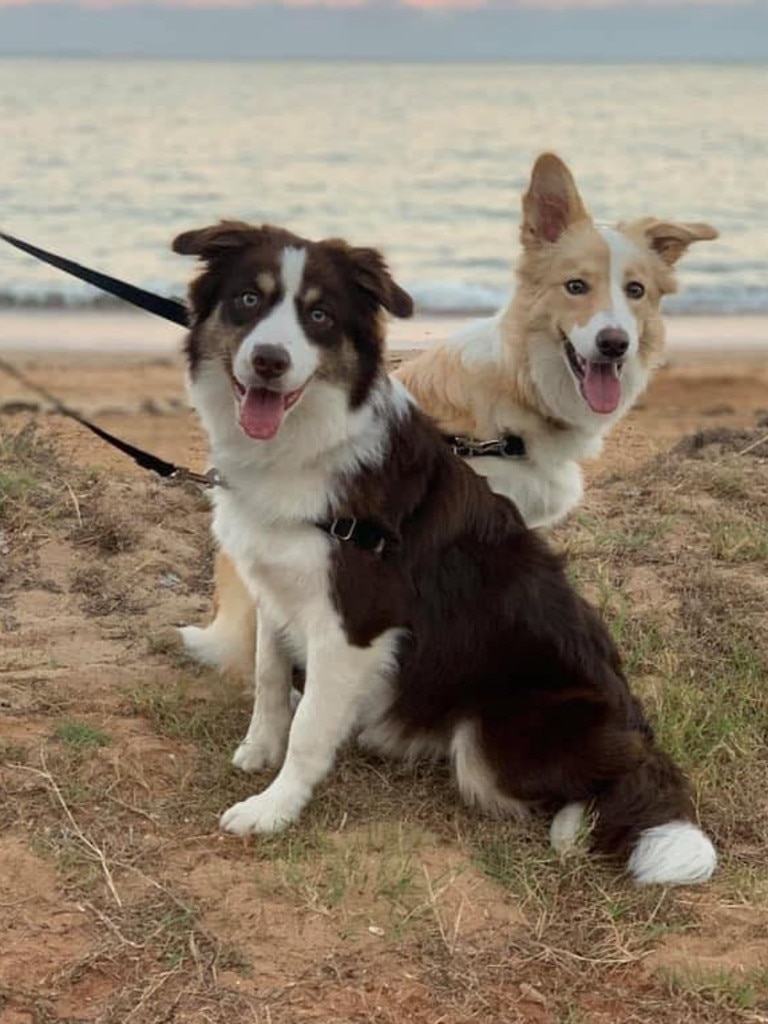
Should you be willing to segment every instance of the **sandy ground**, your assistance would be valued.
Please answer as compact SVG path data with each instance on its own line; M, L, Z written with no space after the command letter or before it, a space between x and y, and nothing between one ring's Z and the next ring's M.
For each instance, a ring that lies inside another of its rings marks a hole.
M724 1024L768 1021L765 847L765 760L740 738L712 742L712 781L706 746L696 773L723 858L722 880L699 893L634 892L608 872L548 861L543 836L483 822L458 808L445 775L411 774L349 756L298 829L272 843L227 842L216 833L216 814L255 785L230 769L227 760L248 713L244 703L217 703L217 681L194 675L166 638L174 624L205 621L209 608L208 507L194 489L165 487L0 372L0 436L35 422L54 448L11 461L6 509L0 508L0 1024L225 1024L470 1024L648 1024ZM714 458L715 488L706 466L680 462L644 478L647 461L693 431L718 427L768 434L768 322L676 322L669 359L638 406L609 439L584 505L585 522L569 528L566 539L590 580L622 591L641 618L622 646L644 650L669 619L683 677L704 673L710 648L696 654L718 623L731 635L741 619L755 637L765 598L765 543L754 510L741 533L718 533L721 512L758 507L768 486L765 460L739 454ZM204 438L185 400L178 331L153 322L149 341L136 317L1 316L0 354L76 409L128 440L194 469L205 468ZM644 694L652 699L662 677L679 671L665 640L663 650L640 657ZM449 324L417 322L394 340L400 348L416 347ZM709 580L709 561L717 565L724 604L696 605ZM757 682L745 700L747 724L759 702ZM685 520L694 483L698 519ZM697 625L687 648L680 637L690 623Z

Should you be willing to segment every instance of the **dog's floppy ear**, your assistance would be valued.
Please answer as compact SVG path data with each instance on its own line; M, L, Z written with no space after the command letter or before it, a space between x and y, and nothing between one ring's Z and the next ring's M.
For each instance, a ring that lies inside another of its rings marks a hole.
M684 255L690 245L699 241L713 240L719 237L719 232L710 225L703 223L669 222L650 217L637 221L633 226L641 231L651 249L658 254L667 265L672 266Z
M395 282L391 275L384 258L378 250L371 248L350 246L342 240L334 239L327 243L342 254L351 270L355 284L377 307L382 307L396 317L407 318L413 314L414 306L411 296Z
M589 219L589 215L581 199L571 172L562 160L552 152L539 155L534 165L528 190L523 198L523 219L521 227L521 243L527 247L535 247L543 244L556 242L568 227L577 221Z
M206 264L205 268L189 286L188 299L192 326L197 325L211 314L217 302L219 283L217 276L213 271L217 261L228 253L234 253L257 240L262 230L240 221L223 221L218 224L181 233L173 240L172 247L174 252L184 255L196 256Z
M252 243L260 235L260 229L241 221L231 221L225 220L218 224L181 233L173 240L172 248L177 254L198 256L203 260L212 260L229 250L240 248Z

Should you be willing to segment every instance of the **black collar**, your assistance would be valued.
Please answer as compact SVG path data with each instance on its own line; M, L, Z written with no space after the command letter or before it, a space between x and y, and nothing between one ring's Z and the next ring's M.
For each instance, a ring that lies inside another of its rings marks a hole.
M463 436L443 435L444 440L449 444L454 454L463 458L471 458L485 456L492 456L510 459L522 459L527 457L527 451L524 439L518 435L510 434L496 439L483 441Z
M332 537L342 542L349 542L363 550L369 551L375 555L380 556L384 553L386 545L395 541L394 534L373 520L359 520L353 517L339 517L330 521L316 522L316 526Z

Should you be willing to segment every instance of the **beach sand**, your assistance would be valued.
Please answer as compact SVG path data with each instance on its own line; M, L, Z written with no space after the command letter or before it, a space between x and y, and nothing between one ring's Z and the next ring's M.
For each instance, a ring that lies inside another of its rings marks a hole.
M172 461L200 470L205 467L205 444L197 422L187 405L183 380L182 329L157 318L132 312L22 311L0 312L0 356L16 365L33 380L86 416L95 417L105 428ZM768 413L768 318L756 317L668 317L668 358L633 411L611 434L600 461L587 467L587 474L606 472L650 456L686 433L710 427L750 428ZM39 420L67 456L79 464L112 466L127 474L139 473L130 462L75 424L44 414ZM457 317L418 317L410 321L394 321L390 327L390 349L396 358L448 336L465 321ZM0 372L0 412L5 418L49 410L49 405Z

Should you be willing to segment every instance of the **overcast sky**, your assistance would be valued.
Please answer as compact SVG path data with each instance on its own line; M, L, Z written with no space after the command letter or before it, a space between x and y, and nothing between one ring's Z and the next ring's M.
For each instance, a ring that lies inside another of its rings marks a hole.
M644 8L657 12L672 8L722 8L733 13L739 8L764 8L768 0L761 2L753 0L499 0L495 3L482 0L402 0L402 4L385 2L384 6L412 6L438 9L455 8L475 9L492 6L507 9L547 10L565 12L576 9L605 10L624 7L633 9ZM341 6L345 7L382 6L375 0L189 0L86 0L75 5L68 0L0 0L0 7L21 6L79 6L99 9L125 6L198 8L203 7L216 8L233 7L246 8L270 6L299 7L306 6Z
M388 59L671 60L768 61L768 0L82 0L0 0L0 55L52 55L147 56L234 58L297 57Z

